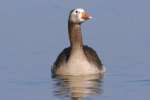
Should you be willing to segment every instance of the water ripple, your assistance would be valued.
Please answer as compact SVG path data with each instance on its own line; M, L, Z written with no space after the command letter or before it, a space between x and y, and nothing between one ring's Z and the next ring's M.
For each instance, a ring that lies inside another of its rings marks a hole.
M93 75L79 76L58 76L54 78L54 87L53 92L55 96L62 97L67 97L72 99L73 100L78 100L84 97L97 95L101 95L103 93L102 84L103 75L95 74L97 75Z

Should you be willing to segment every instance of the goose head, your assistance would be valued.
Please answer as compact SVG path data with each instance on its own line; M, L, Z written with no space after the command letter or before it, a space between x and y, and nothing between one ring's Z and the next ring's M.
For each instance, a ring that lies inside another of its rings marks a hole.
M78 9L73 9L70 13L69 17L69 21L73 23L80 24L92 18L93 17L89 15L85 10L81 8L76 8Z

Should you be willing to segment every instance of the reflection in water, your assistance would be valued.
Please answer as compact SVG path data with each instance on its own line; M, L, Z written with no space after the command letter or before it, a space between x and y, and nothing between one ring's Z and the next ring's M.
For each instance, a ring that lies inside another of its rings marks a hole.
M67 97L71 98L71 100L81 100L81 98L88 96L96 95L100 95L102 92L102 81L103 75L97 74L96 75L76 76L57 76L54 78L55 82L54 87L54 93L56 96L60 96Z

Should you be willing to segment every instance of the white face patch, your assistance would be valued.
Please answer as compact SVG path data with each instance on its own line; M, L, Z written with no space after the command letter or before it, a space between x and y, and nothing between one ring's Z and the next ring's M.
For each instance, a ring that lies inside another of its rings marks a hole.
M85 21L85 20L81 18L82 16L81 12L82 13L86 11L85 10L81 8L76 8L78 9L73 10L70 16L70 20L75 23L81 23Z

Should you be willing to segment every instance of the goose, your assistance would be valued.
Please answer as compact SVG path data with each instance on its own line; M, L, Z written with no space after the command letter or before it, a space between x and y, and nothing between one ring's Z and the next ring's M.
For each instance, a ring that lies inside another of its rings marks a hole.
M87 13L84 9L80 8L76 8L76 9L71 10L69 15L68 24L68 31L70 43L70 46L64 49L58 56L55 61L51 70L53 75L86 75L95 74L104 73L105 71L105 69L102 63L95 50L88 46L83 44L81 28L81 24L86 21L91 19L93 17Z

